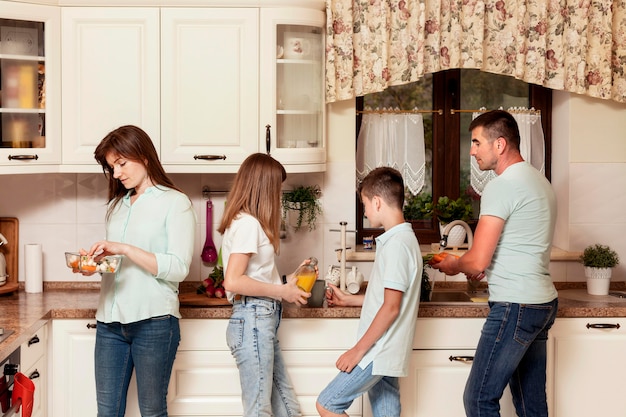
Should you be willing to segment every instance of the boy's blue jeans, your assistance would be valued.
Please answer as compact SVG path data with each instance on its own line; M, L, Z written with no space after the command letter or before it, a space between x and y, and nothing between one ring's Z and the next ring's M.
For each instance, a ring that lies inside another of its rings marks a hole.
M95 361L95 373L98 410L98 417L120 417L125 415L127 391L134 368L137 380L138 400L141 415L145 417L167 417L167 393L174 360L180 340L179 320L175 317L167 315L127 324L98 322L96 332Z
M554 322L558 307L558 299L544 304L519 304L504 302L489 302L490 312L484 325L464 393L464 404L467 417L499 417L499 402L505 388L509 384L517 414L526 417L547 417L548 413L545 388L546 384L546 356L548 331Z
M244 417L297 417L301 415L300 406L286 369L277 335L282 313L282 307L280 302L266 298L249 297L245 296L234 302L232 313L227 329L226 340L239 370Z

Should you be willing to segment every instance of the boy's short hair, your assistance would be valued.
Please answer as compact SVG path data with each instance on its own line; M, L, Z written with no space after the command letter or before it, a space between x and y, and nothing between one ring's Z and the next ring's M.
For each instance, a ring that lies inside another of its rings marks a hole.
M371 171L360 183L358 191L361 198L364 196L370 199L376 196L380 197L391 207L402 209L404 205L405 192L403 179L401 173L396 169L389 167L380 167Z

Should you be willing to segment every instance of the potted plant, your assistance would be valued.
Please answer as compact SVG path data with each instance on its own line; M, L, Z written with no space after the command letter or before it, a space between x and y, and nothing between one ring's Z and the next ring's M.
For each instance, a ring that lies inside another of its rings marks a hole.
M454 200L446 196L441 196L437 201L437 203L432 205L431 208L432 213L436 216L440 223L447 224L454 220L461 220L466 222L472 218L473 210L472 203L460 197L458 199Z
M607 245L595 244L585 248L580 258L581 263L585 266L585 275L587 279L587 292L592 295L607 295L609 291L612 268L619 264L619 255Z
M306 224L309 231L316 229L317 216L323 213L319 199L321 195L321 191L318 185L308 186L300 185L289 191L284 191L282 195L282 200L283 218L290 218L290 223L297 232L301 227Z
M428 193L414 195L407 191L405 193L405 203L403 207L403 212L405 220L409 221L412 220L419 220L430 219L432 215L432 195Z
M439 220L440 232L443 238L444 231L447 224L455 220L460 220L466 222L472 218L473 212L473 208L471 202L461 197L455 200L445 196L440 196L436 203L432 203L425 208ZM447 243L449 247L459 247L463 245L465 241L467 233L466 229L461 225L455 225L452 229L448 231L448 236Z

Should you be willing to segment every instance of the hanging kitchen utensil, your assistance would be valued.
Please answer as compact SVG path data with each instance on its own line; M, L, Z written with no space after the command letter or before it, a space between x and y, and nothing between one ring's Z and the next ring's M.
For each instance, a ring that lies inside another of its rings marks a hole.
M201 255L201 259L205 262L210 263L214 263L217 259L218 254L215 246L212 239L212 201L209 199L206 204L206 237L203 249Z

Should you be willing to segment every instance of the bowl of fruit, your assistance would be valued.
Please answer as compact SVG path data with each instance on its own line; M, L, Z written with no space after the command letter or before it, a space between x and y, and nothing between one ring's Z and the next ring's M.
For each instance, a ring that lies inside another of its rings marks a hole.
M75 252L66 252L65 255L67 266L72 269L73 272L97 273L116 273L122 261L122 255L110 255L102 257L91 255L85 255Z

